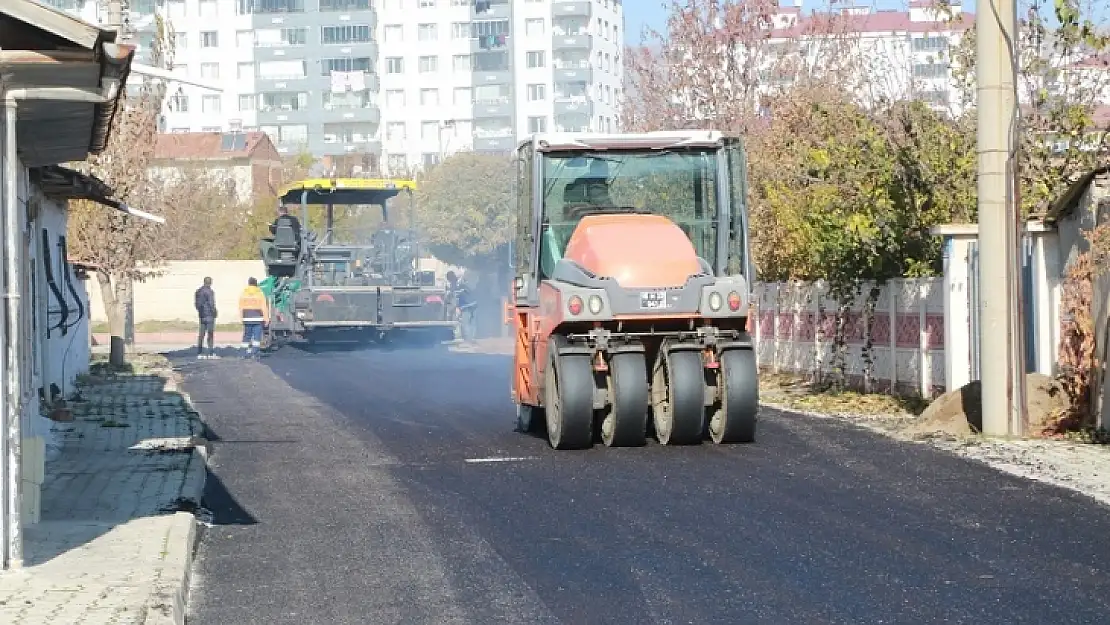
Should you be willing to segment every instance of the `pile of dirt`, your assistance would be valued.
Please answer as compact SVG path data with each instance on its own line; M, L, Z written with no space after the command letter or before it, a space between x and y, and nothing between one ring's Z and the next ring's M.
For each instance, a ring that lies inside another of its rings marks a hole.
M982 432L983 422L980 381L974 381L958 389L944 394L932 402L911 428L916 433L938 433L961 436ZM1058 419L1059 415L1070 407L1070 402L1058 384L1051 377L1038 373L1029 373L1026 377L1028 413L1031 433L1039 433Z

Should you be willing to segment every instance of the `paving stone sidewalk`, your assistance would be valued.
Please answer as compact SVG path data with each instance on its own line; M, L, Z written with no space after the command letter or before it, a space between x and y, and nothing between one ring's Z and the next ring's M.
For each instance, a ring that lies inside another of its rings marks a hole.
M82 401L69 402L75 420L58 424L65 442L60 456L47 463L42 493L41 521L25 529L24 569L0 574L0 623L14 625L43 625L183 623L185 594L195 539L196 519L189 511L199 500L205 476L203 447L196 449L203 426L185 397L179 393L167 367L156 374L92 376L81 388Z

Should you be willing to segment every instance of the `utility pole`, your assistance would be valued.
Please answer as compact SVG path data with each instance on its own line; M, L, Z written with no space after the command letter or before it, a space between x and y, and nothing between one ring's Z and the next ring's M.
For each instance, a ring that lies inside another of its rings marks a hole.
M982 325L980 340L983 434L995 436L1021 435L1026 421L1024 348L1018 256L1021 222L1017 198L1016 153L1018 124L1016 89L1017 37L1015 0L982 0L976 13L976 50L979 249L980 267L980 306Z

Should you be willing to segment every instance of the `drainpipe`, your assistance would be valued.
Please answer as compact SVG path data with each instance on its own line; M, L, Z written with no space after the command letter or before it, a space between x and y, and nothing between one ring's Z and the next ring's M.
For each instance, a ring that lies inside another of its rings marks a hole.
M4 247L7 251L3 272L7 288L3 295L4 304L0 311L7 330L3 338L7 359L0 358L0 387L0 420L4 425L0 443L0 457L6 468L4 482L0 487L3 494L3 569L22 569L23 552L21 508L21 424L23 400L21 366L24 356L22 352L21 275L25 261L22 237L26 212L20 210L18 198L19 165L17 147L17 100L48 100L103 104L114 98L119 88L119 81L112 80L100 92L67 87L7 89L3 94L3 177L2 218Z

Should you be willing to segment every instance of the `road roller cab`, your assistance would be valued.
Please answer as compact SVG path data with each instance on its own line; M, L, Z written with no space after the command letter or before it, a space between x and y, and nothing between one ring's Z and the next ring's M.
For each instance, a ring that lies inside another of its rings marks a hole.
M512 396L518 407L518 428L529 432L546 428L550 444L558 450L592 446L595 436L611 447L644 445L650 428L662 444L693 444L707 437L717 443L754 441L758 394L754 351L747 329L751 277L745 197L746 163L741 140L712 131L679 131L636 134L538 134L520 144L516 153L513 323L516 336Z

